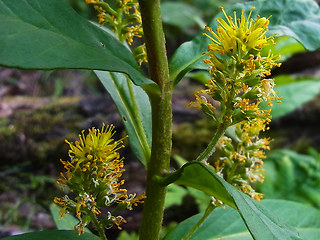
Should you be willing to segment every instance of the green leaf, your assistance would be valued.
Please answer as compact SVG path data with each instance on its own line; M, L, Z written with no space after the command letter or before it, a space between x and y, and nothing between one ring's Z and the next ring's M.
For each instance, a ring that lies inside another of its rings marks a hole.
M183 43L175 52L171 58L169 62L170 79L172 80L175 87L178 83L183 77L186 73L194 69L207 69L206 65L202 61L202 54L207 48L209 41L203 37L202 33L196 37L191 41Z
M191 162L186 164L180 169L166 177L162 178L158 178L159 183L162 184L167 185L173 182L195 188L219 199L231 207L238 210L248 229L253 237L260 240L280 239L284 240L289 239L300 239L295 230L285 224L257 202L235 188L220 177L207 166L198 162Z
M270 209L272 213L278 216L289 225L296 228L302 239L314 240L318 240L320 235L320 211L309 206L294 202L279 200L262 200L261 205L268 209ZM238 212L227 206L226 209L218 208L211 213L210 215L189 240L198 240L196 239L207 240L223 239L230 240L249 240L253 239L247 229ZM203 213L197 215L190 218L179 224L176 228L169 232L163 240L168 240L181 239L193 226L201 217ZM261 239L284 239L282 238L258 238Z
M165 204L164 207L166 208L170 207L174 205L178 205L182 204L183 197L187 195L189 193L187 189L177 185L173 184L172 184L168 186L165 200Z
M227 14L233 16L233 11L237 11L239 16L241 9L245 9L247 14L250 10L252 6L257 8L253 11L253 16L257 14L263 17L268 17L272 15L269 26L270 26L270 34L277 32L283 35L290 36L300 42L307 50L315 50L320 48L320 11L316 2L312 0L267 0L261 1L248 2L234 5L230 8L226 9ZM200 33L192 41L182 44L176 51L170 60L169 67L171 80L174 81L174 85L178 84L178 83L187 72L193 69L207 69L207 67L202 61L202 53L206 51L209 43L209 39ZM207 24L215 30L217 27L217 22L214 20ZM220 17L224 18L221 12L216 17Z
M60 219L61 215L60 217L59 211L62 209L60 207L53 203L50 206L50 211L54 221L59 231L60 230L74 230L74 226L79 223L79 220L78 220L74 217L68 213L63 217ZM91 231L87 228L85 228L85 232L91 233Z
M293 38L288 36L283 36L279 37L275 37L275 45L269 45L265 47L262 51L262 55L267 55L270 50L271 50L274 55L280 55L281 59L280 58L280 62L284 62L287 59L293 55L301 52L305 52L305 47L304 49L303 45Z
M136 157L146 167L150 157L151 150L152 130L151 132L152 127L151 108L148 96L141 87L132 84L130 80L124 75L120 73L116 73L101 71L94 71L102 83L109 93L117 107L126 128L130 145Z
M153 83L151 80L143 76L130 51L116 39L111 35L86 20L80 16L67 4L65 0L2 0L0 3L0 44L1 48L0 53L0 65L28 69L47 69L68 68L104 70L122 72L128 74L135 84L140 85Z
M208 82L211 77L207 71L193 71L195 72L190 72L186 74L186 77L193 79L204 85L208 83Z
M305 103L311 100L320 93L320 80L312 80L304 79L304 82L300 79L299 81L288 84L277 86L274 88L276 92L280 91L279 92L278 96L282 96L283 98L280 103L274 103L272 109L271 114L273 118L281 117L295 110L300 107ZM283 75L282 77L282 81L285 81ZM290 78L288 75L288 82L290 82ZM277 78L276 81L277 83Z
M270 33L278 33L283 36L288 36L292 37L301 43L307 50L312 51L316 50L320 48L320 10L318 5L316 1L312 0L287 0L269 1L265 0L263 1L256 2L255 6L257 10L254 14L258 14L267 17L273 15L270 19ZM249 11L251 8L250 4L244 4L243 8L241 5L236 8L240 10L241 8L246 9Z
M2 238L4 240L55 240L61 239L66 240L98 240L100 239L96 236L92 234L88 233L81 234L80 237L75 231L65 230L47 230L49 231L44 231L28 233Z
M314 206L320 209L320 163L318 160L318 156L299 154L288 149L280 149L269 152L264 162L264 169L266 169L265 180L263 184L257 186L260 192L264 194L266 198L275 198L303 202Z
M202 18L202 12L197 9L183 2L165 2L161 4L162 18L162 19L164 23L176 26L182 29L196 24L198 23L202 23L201 16Z
M178 170L174 172L163 178L161 177L157 178L160 184L164 185L168 185L174 182L177 184L179 184L195 188L204 192L211 196L214 196L221 200L228 205L234 208L237 208L232 198L228 192L223 185L219 181L221 178L214 173L209 169L202 164L198 162L192 162L186 164Z

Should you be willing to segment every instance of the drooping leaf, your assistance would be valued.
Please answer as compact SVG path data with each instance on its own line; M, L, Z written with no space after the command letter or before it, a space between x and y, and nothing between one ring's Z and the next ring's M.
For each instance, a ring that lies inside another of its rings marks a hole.
M0 44L1 48L0 53L0 65L28 69L47 69L68 68L106 70L127 73L136 85L151 84L151 80L143 76L130 51L111 35L92 24L80 16L67 4L65 0L0 0Z
M239 211L241 217L244 221L253 238L261 240L278 239L301 239L295 230L284 223L257 202L235 188L220 177L207 166L198 162L191 162L186 164L180 169L164 178L159 177L158 179L160 184L168 185L173 182L195 188L204 192L221 200L226 204Z
M151 106L147 94L139 86L133 85L129 79L124 74L101 71L94 71L102 83L109 93L117 107L126 128L131 148L136 157L146 167L150 157L150 149L152 137L152 129Z
M219 182L220 178L214 173L209 169L202 164L198 162L192 162L186 164L178 170L171 174L163 178L161 177L158 178L159 183L163 185L168 185L174 182L177 184L185 185L202 191L206 193L211 196L214 196L221 200L228 205L234 208L237 208L232 198L228 192L223 185Z
M296 229L300 235L302 239L317 240L320 235L320 211L307 205L304 205L299 203L281 200L262 200L261 205L270 210L274 214L275 214L288 224ZM204 240L216 240L220 239L233 240L251 240L253 239L247 229L238 212L228 206L226 209L220 208L213 211L205 221L192 236L189 240L195 240L199 239ZM188 219L181 223L175 228L167 234L163 240L181 239L197 222L203 214L201 213Z
M54 221L56 225L58 230L74 230L75 225L80 221L68 213L63 217L60 219L61 215L60 217L59 211L62 209L55 204L53 202L50 206L50 211ZM85 228L84 231L90 233L92 232L87 228Z
M280 93L278 95L283 97L280 103L273 103L271 114L273 118L277 118L285 115L295 110L300 107L305 103L311 100L320 93L320 80L314 80L316 79L310 80L305 79L301 80L292 83L280 85L275 87L275 91ZM284 76L282 76L282 81L285 81ZM288 75L288 82L290 82L290 78ZM277 84L277 79L276 82Z
M237 4L226 10L227 14L233 16L233 11L237 11L239 16L242 8L248 13L252 7L256 8L253 12L253 16L258 14L262 17L268 17L272 15L269 26L270 30L267 34L271 34L275 32L292 37L300 42L307 50L314 50L320 48L320 11L316 2L312 0L265 0L261 1L256 1ZM176 51L172 57L169 64L171 81L174 81L175 86L187 72L193 69L207 69L206 65L202 63L202 53L206 51L209 43L209 39L200 33L192 41L182 44ZM217 27L217 22L214 20L207 24L215 30ZM214 18L220 17L225 18L221 12Z
M100 238L90 233L86 233L80 235L80 237L76 231L66 230L46 230L48 231L44 231L28 233L2 238L4 240L55 240L59 239L68 240L76 240L74 239L81 240L99 240Z

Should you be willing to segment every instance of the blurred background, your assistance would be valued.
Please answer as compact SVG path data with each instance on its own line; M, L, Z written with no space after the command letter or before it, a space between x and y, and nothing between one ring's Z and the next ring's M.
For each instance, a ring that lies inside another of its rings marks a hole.
M54 197L63 194L55 184L55 180L62 168L59 159L68 160L67 145L64 140L74 141L81 130L94 126L99 128L102 123L114 124L119 138L126 135L124 127L111 98L91 70L55 70L49 71L8 69L0 67L0 230L0 238L9 235L44 229L55 229L55 223L51 216L49 207ZM265 161L266 177L264 184L255 187L264 194L266 199L284 199L306 203L320 209L320 126L319 122L320 112L320 51L307 52L301 44L289 37L280 37L275 51L281 54L283 65L271 73L274 78L281 96L284 96L284 105L275 107L269 131L262 134L272 138L271 148ZM204 149L214 133L214 126L202 113L187 106L193 99L193 93L203 87L203 83L208 80L208 73L201 71L195 71L188 74L175 89L173 99L173 169L186 159L192 160ZM196 36L203 28L219 11L219 6L227 7L243 1L227 0L183 0L179 1L162 1L162 11L169 58L178 46ZM163 233L181 221L206 208L207 198L202 192L172 185L169 189L164 222L166 227ZM125 186L129 192L143 193L145 185L145 171L127 146L121 153L125 158ZM141 207L137 207L134 211L122 213L128 222L123 226L126 231L121 233L115 228L110 229L107 235L111 239L135 239L141 217ZM95 12L81 0L68 0L73 8L83 17L96 21Z

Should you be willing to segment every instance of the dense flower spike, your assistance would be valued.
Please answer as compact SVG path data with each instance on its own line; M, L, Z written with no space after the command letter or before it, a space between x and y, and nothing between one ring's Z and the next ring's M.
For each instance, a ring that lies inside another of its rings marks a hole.
M135 37L139 38L143 37L143 32L141 15L139 11L139 5L138 0L122 0L118 1L118 4L115 9L111 8L109 4L108 4L102 0L84 0L88 4L93 4L98 13L99 23L102 24L107 23L116 34L121 42L126 41L130 46L133 42L133 38ZM146 54L145 45L143 44L133 50L133 54L136 60L140 65L143 62L147 62L147 58Z
M241 123L236 124L234 134L236 138L235 140L225 136L220 139L217 145L217 149L218 155L213 164L219 175L233 185L257 200L262 199L262 194L255 192L251 186L255 181L263 182L264 178L262 174L264 170L262 169L263 163L262 159L265 158L264 150L270 150L269 146L270 140L265 138L261 139L258 136L260 131L264 128L265 124L263 120L259 120L252 122L244 121Z
M116 141L112 139L114 133L114 125L108 126L103 125L101 130L93 128L89 129L88 135L82 131L78 140L74 144L66 141L70 148L69 153L70 161L59 160L63 163L66 172L60 174L61 177L57 179L57 183L63 187L67 187L75 196L74 200L70 199L67 195L55 198L54 202L63 208L60 212L61 218L68 212L74 212L79 220L75 228L80 234L84 232L84 227L92 221L92 215L100 215L101 209L112 206L117 208L118 210L129 209L131 210L133 205L135 206L139 203L143 203L144 195L137 196L134 194L127 195L127 190L119 188L124 184L124 180L119 179L124 171L123 166L123 160L117 151L124 146L121 140ZM112 216L115 214L108 211L108 215L101 220L104 227L114 224L121 230L120 224L127 222L120 216Z
M269 19L263 18L258 17L254 21L251 17L254 8L252 8L246 20L244 14L244 10L242 10L241 17L237 19L236 12L234 12L234 18L227 16L222 6L221 9L227 21L223 20L222 18L218 18L217 21L219 23L219 27L217 28L216 33L208 26L205 29L209 31L212 36L205 34L212 42L209 46L210 51L216 52L221 55L225 55L238 53L240 56L240 53L248 53L252 49L257 51L261 51L264 47L270 43L273 43L273 39L274 35L266 38L265 34L268 30Z
M195 93L196 103L190 104L199 108L216 122L217 126L223 125L227 127L235 125L236 139L223 136L218 142L216 147L219 157L212 163L218 173L229 182L254 198L260 200L263 196L253 190L250 184L255 181L263 181L261 170L263 163L261 159L265 157L264 150L268 150L269 139L258 139L259 132L268 129L267 125L270 121L270 110L264 110L259 107L262 102L267 102L267 106L272 106L271 101L276 100L280 102L281 98L279 98L273 88L275 84L273 79L267 79L273 67L279 65L280 56L273 56L270 51L264 56L262 51L267 45L274 44L274 35L267 37L269 19L259 16L255 19L251 18L253 7L246 18L243 9L238 19L235 11L233 17L227 15L223 8L221 8L226 20L217 18L218 28L214 32L209 26L205 27L206 32L202 34L210 39L207 52L203 54L209 58L203 60L209 67L209 72L212 77L206 85L207 89Z

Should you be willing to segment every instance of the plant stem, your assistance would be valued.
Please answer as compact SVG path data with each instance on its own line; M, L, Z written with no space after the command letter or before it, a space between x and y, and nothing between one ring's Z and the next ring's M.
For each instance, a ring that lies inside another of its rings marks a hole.
M162 175L164 171L169 171L171 147L171 104L171 92L167 92L163 98L151 98L152 112L152 126L153 130L152 143L151 156L148 167L147 174L146 199L144 205L142 222L140 230L140 240L155 240L159 239L159 233L161 228L164 208L164 204L166 193L166 187L162 187L153 179L155 175Z
M148 59L149 65L149 70L151 77L151 79L157 83L162 90L165 86L165 85L169 80L169 74L168 63L166 54L165 41L163 30L162 23L160 8L160 0L139 0L140 7L142 19L143 27Z
M214 136L209 144L205 150L197 157L196 161L205 161L213 154L214 150L215 147L217 143L223 134L224 134L227 127L226 125L222 123L223 124L219 124L218 128Z
M166 192L166 188L161 186L152 179L156 175L160 175L169 170L171 150L172 140L172 112L171 105L172 89L169 80L169 72L165 46L165 41L162 24L160 9L160 0L139 0L148 59L150 76L153 81L158 84L159 90L157 93L149 93L152 110L152 140L151 157L148 165L147 174L146 199L144 205L142 222L140 230L140 240L155 240L159 239L159 233L161 228L164 208L164 203Z
M117 14L117 12L109 6L110 5L105 2L102 2L96 1L94 4L101 7L105 10L110 14L116 16Z
M210 203L205 211L203 216L202 217L193 227L182 239L183 240L188 240L196 231L207 218L212 212L216 207L217 206L213 205Z
M104 230L101 226L95 214L91 212L90 211L90 216L92 221L94 225L94 226L98 232L100 237L100 239L105 240L107 240L107 238L105 234Z

